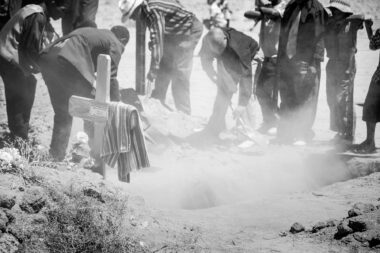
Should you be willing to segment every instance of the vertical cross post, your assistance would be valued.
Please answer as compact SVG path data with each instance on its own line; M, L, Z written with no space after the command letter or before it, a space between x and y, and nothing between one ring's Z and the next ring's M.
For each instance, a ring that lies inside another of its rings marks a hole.
M108 103L110 100L110 81L111 65L111 61L110 56L106 55L99 55L97 63L97 75L96 88L96 92L95 101L103 103ZM106 123L102 122L94 122L94 139L93 148L94 156L96 160L96 163L100 165L100 171L104 178L106 177L105 163L101 160L100 156L103 142L104 130Z
M136 74L136 92L141 95L145 95L146 90L145 89L145 63L146 41L146 24L142 17L141 16L141 9L136 22Z

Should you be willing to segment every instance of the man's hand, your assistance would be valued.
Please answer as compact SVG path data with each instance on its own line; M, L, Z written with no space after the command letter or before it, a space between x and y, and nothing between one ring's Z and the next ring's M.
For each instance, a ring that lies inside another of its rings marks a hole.
M233 114L233 118L236 120L242 117L243 113L246 111L246 107L244 106L239 105L234 111Z
M152 83L154 82L157 77L156 71L154 71L150 70L147 75L147 80L151 82Z

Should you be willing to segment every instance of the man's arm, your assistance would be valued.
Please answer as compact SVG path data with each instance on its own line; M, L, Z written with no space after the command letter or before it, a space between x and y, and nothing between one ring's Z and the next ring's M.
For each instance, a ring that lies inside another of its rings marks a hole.
M210 56L201 56L201 64L203 69L206 73L209 78L215 83L217 83L217 73L214 68L213 66L214 58Z
M22 64L21 64L24 69L33 73L39 72L39 68L37 64L38 58L39 58L39 54L42 49L44 32L47 21L45 15L41 13L36 13L31 15L24 20L23 27L23 32L21 35L19 49L21 50L24 57Z
M151 59L151 63L150 70L148 74L148 78L151 81L156 78L158 69L159 69L161 60L163 56L164 37L165 21L164 17L155 9L151 9L147 15L148 23L148 28L150 32L150 40L149 47L151 51L152 58Z

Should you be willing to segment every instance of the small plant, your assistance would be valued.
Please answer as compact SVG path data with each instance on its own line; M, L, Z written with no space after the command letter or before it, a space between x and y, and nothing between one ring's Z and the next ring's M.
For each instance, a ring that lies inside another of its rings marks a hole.
M84 196L83 193L78 193L67 198L56 199L56 207L52 209L48 212L48 224L45 231L45 242L50 252L102 252L107 253L138 252L136 245L128 235L126 212L127 208L127 201L120 199L110 199L104 204L95 199Z

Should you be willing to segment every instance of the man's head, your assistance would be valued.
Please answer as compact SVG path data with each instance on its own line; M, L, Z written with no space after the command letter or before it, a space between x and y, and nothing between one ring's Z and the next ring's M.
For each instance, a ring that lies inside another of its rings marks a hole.
M203 41L204 44L210 51L214 56L218 56L222 54L227 46L227 37L221 28L212 28L204 38Z
M127 28L123 26L119 26L119 25L111 28L111 30L113 33L124 46L128 43L130 37L129 32Z
M133 16L132 16L138 7L142 4L143 0L120 0L119 3L119 9L121 10L122 14L122 22L126 22L128 19L133 18L135 17Z

